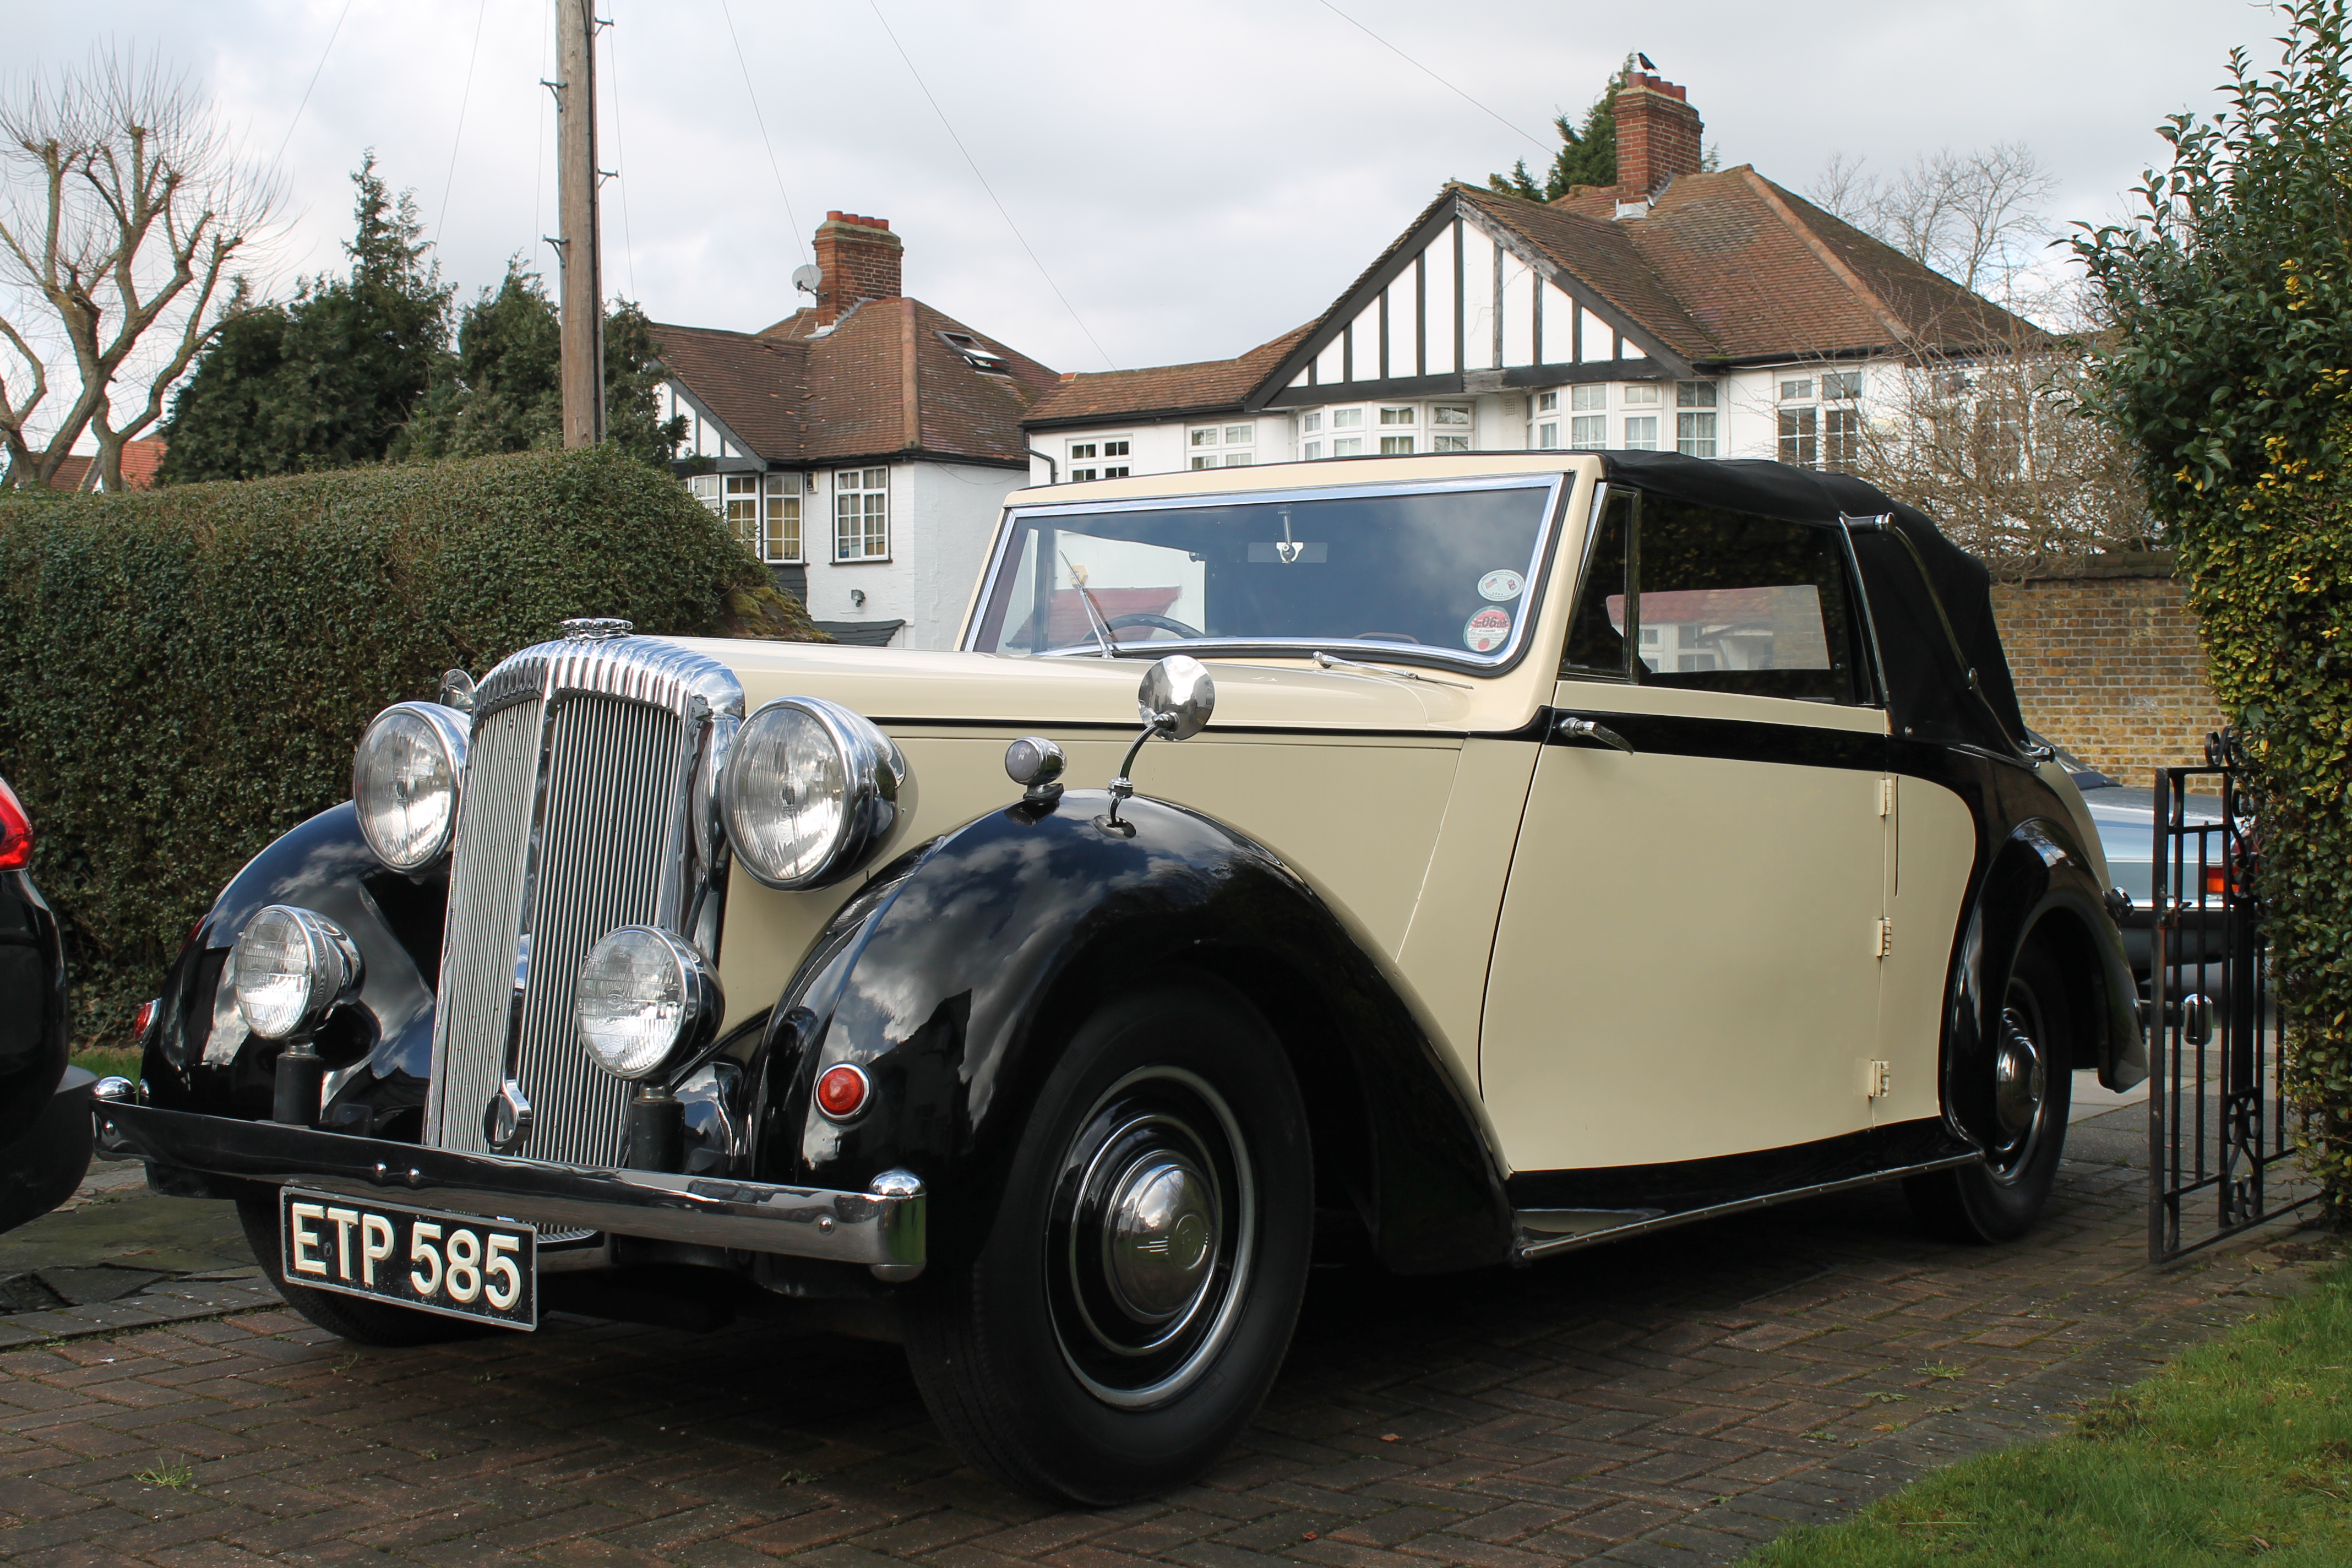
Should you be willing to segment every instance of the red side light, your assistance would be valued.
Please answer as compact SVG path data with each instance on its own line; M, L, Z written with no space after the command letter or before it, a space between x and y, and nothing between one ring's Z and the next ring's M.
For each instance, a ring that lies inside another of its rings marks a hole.
M817 1081L815 1095L819 1110L829 1118L842 1120L854 1116L862 1109L868 1096L869 1085L866 1075L856 1066L840 1064L827 1069Z
M2209 863L2205 870L2205 896L2210 899L2221 899L2226 897L2228 890L2228 879L2226 865L2220 863Z
M22 869L29 866L35 841L32 826L18 798L5 780L0 780L0 870Z
M154 1021L159 1006L159 999L150 999L140 1005L135 1014L132 1037L143 1046Z

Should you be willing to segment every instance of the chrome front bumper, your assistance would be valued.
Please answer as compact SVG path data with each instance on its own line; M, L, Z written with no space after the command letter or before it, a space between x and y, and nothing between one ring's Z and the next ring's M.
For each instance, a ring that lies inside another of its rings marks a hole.
M864 1193L785 1186L657 1172L558 1165L501 1156L463 1153L269 1122L243 1121L100 1100L92 1106L97 1149L108 1157L139 1159L233 1181L303 1186L359 1196L387 1192L410 1206L513 1219L542 1225L865 1265L887 1283L912 1280L925 1265L927 1197L921 1182L904 1171L885 1173Z

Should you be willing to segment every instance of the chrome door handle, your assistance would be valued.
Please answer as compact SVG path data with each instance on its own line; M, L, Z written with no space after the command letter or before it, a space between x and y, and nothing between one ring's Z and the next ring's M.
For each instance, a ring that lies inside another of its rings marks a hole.
M1634 753L1634 748L1623 736L1612 729L1589 719L1573 716L1563 716L1557 724L1556 734L1564 739L1593 741L1612 747L1630 755Z

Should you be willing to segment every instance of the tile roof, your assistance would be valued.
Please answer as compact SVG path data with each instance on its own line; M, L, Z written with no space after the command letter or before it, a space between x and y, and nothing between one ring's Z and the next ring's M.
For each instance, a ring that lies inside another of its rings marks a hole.
M168 444L161 438L132 439L124 443L121 461L124 482L131 490L152 488ZM97 462L94 455L69 454L62 460L49 485L52 489L69 491L98 488L98 480L92 471Z
M1579 190L1545 207L1486 192L1474 192L1482 209L1513 226L1532 226L1531 212L1568 214L1585 220L1573 233L1560 232L1545 244L1561 264L1607 294L1610 284L1584 268L1615 268L1627 249L1716 347L1693 358L1740 359L1904 349L1967 350L2037 335L2032 325L1742 165L1728 170L1678 176L1641 218L1613 221L1614 187ZM1612 250L1577 238L1604 226L1628 243ZM1649 325L1653 318L1627 303Z
M1451 183L1316 321L1235 359L1072 376L1026 416L1030 425L1176 415L1234 407L1279 390L1268 382L1298 347L1336 331L1361 304L1356 296L1381 279L1448 203L1525 250L1539 254L1681 357L1698 364L1855 353L1974 350L2038 337L2040 330L1743 166L1675 178L1641 218L1615 218L1615 187L1581 188L1549 205Z
M1064 377L1057 389L1027 413L1026 421L1036 426L1064 420L1154 415L1180 415L1238 408L1248 395L1313 328L1309 322L1229 360L1074 374Z
M864 302L842 318L832 331L812 336L813 312L803 311L756 334L656 323L652 328L660 358L675 377L760 458L774 463L814 463L900 455L1026 463L1021 421L1029 407L1058 384L1055 372L911 297ZM966 334L1003 362L1005 374L986 373L940 335Z

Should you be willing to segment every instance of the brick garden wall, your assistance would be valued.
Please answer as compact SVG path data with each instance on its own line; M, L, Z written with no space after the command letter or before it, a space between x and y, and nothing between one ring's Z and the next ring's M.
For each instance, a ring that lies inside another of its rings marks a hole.
M2225 722L2206 680L2204 649L2168 555L2141 555L2072 569L2066 575L1994 584L1992 601L2024 715L2032 727L2122 783L2143 789L2158 765L2201 762L2204 736Z

